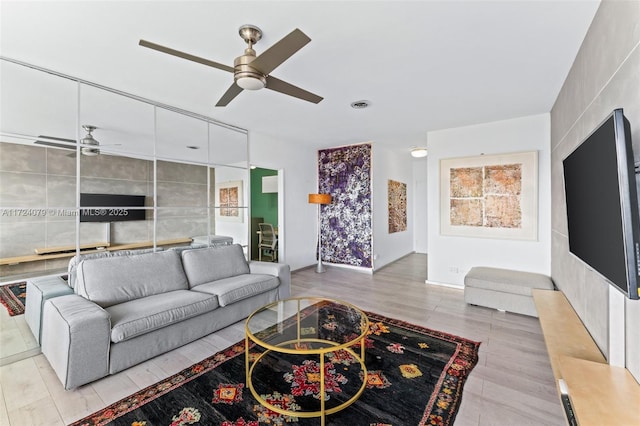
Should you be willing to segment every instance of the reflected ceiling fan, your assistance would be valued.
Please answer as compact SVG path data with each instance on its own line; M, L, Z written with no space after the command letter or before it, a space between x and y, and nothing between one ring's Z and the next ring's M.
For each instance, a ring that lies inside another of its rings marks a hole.
M324 98L271 76L271 72L309 42L312 40L299 29L294 30L257 57L253 46L262 38L262 32L258 27L251 25L242 25L239 30L239 35L248 45L243 54L234 60L234 67L232 67L144 40L139 40L139 45L145 47L225 71L234 73L234 82L215 105L221 107L226 105L245 89L250 90L257 90L265 88L317 104Z
M98 128L92 125L82 125L83 129L88 133L80 141L80 147L81 154L88 156L93 156L101 154L99 149L100 143L93 137L92 132Z

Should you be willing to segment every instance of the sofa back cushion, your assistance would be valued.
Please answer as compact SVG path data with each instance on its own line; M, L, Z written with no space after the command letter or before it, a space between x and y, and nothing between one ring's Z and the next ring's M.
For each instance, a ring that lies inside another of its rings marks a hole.
M151 248L147 249L126 250L110 251L104 251L73 256L70 260L68 266L68 280L67 284L72 288L75 288L77 273L77 267L81 260L103 258L110 257L127 256L146 253L164 250L160 246L155 249Z
M188 289L188 283L178 254L172 250L153 253L139 254L135 255L82 260L78 266L78 275L75 291L80 295L96 303L104 308L117 304L151 295L163 293L170 291Z
M190 250L182 252L182 260L185 272L188 279L190 288L221 279L249 273L249 266L245 258L242 248L239 244L231 244L233 245L216 246L203 249Z

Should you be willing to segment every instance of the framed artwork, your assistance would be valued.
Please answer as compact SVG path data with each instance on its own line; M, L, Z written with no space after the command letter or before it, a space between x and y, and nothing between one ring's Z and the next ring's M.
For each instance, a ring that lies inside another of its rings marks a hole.
M388 231L390 234L407 230L407 185L404 183L392 180L388 180Z
M234 222L243 222L243 210L245 209L240 208L243 200L243 180L231 181L216 184L215 191L216 220Z
M537 240L537 205L538 155L537 151L445 159L440 160L440 203L441 235L511 239L530 240Z

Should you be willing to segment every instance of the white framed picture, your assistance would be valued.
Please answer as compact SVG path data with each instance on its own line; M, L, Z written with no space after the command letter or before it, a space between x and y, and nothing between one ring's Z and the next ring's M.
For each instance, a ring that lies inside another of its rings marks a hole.
M232 222L243 222L243 208L240 207L243 199L243 183L242 179L237 181L232 181L215 184L215 214L216 220Z
M440 160L440 225L442 235L529 240L537 240L537 209L538 151L522 152L444 159Z

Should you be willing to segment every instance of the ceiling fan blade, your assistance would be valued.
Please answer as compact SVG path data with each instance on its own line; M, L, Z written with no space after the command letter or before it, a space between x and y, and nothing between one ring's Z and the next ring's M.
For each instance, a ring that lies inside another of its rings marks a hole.
M321 97L291 84L270 76L265 77L267 81L266 88L291 96L307 101L317 104L324 99Z
M235 85L235 81L224 94L220 99L215 106L220 107L225 106L232 100L240 93L244 90L236 84Z
M37 140L34 141L34 145L35 144L53 147L72 150L76 150L75 143L76 145L76 141L71 139L55 137L43 135L39 135Z
M290 33L265 51L257 57L251 62L250 66L264 74L267 75L282 63L304 46L312 40L299 29L295 29Z
M180 51L150 42L142 39L139 41L139 45L145 47L188 60L222 70L229 72L234 72L234 68L226 65L222 64L200 57Z

